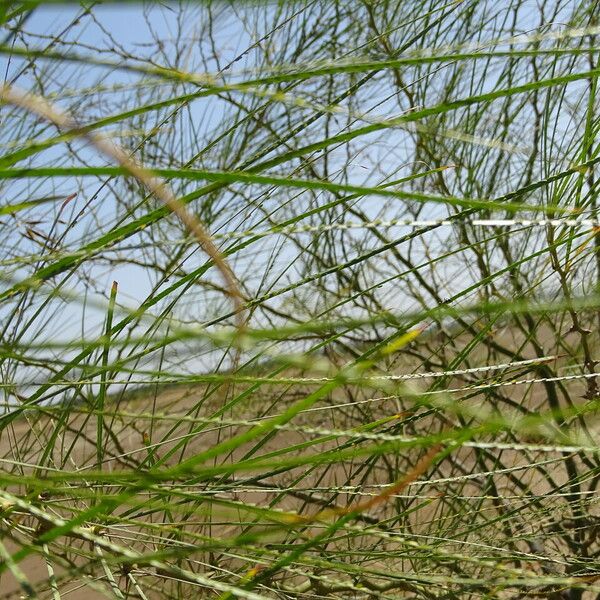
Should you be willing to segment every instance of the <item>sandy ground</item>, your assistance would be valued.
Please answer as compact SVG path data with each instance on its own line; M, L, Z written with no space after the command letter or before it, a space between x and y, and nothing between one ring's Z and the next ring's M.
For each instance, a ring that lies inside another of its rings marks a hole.
M217 421L198 433L190 434L192 426L188 421L173 428L173 419L178 415L208 417L230 397L219 393L206 396L207 387L171 387L158 394L141 395L120 404L121 415L105 425L115 433L107 444L103 469L111 471L133 467L148 455L148 443L159 444L153 451L162 456L187 436L186 457L208 448L236 432L248 430L246 426L225 426ZM314 438L316 429L347 429L375 419L411 409L411 400L400 396L372 402L372 396L381 397L383 393L350 388L338 390L313 408L318 409L299 416L293 423L297 429L280 431L259 450L264 453ZM427 501L406 519L411 532L426 534L431 531L452 531L455 516L442 499L446 495L458 494L462 497L481 497L485 475L464 479L454 488L452 483L418 482L404 493L427 495ZM524 493L514 485L515 474L528 491L540 496L567 481L566 469L559 463L545 467L552 479L530 466L548 458L544 453L503 450L494 455L509 472L494 475L494 484L501 494L513 499ZM95 465L97 420L95 416L72 413L65 423L59 423L55 444L46 464L53 469L83 469ZM35 465L55 433L57 418L27 416L10 425L0 438L0 456L4 457L4 469L15 472L10 461ZM340 464L329 470L318 470L302 480L300 488L358 485L363 497L341 492L336 499L338 505L344 506L378 493L402 471L405 457L394 457L373 470L366 481L359 474L348 479L349 465ZM263 387L259 396L251 395L235 413L227 412L223 418L242 420L279 412L310 391L311 386L276 386ZM72 600L91 600L114 597L103 573L96 571L97 583L61 579L62 566L54 562L49 565L60 582L60 597ZM485 464L476 464L472 449L461 449L436 472L436 481L464 476L468 473L494 470L493 457ZM36 552L19 563L19 567L43 598L52 598L47 561L38 547ZM188 524L194 531L220 537L242 531L229 514L220 515L217 511L206 515L204 523ZM13 523L15 540L6 535L3 542L9 552L17 551L20 541L35 538L36 519L14 515L3 523L7 530ZM506 398L516 403L525 402L531 407L543 407L548 403L543 386L531 384L525 397L525 386L510 388ZM295 495L288 494L279 507L311 513L319 509L319 498L326 499L327 494L313 494L309 506L301 491ZM434 427L458 425L457 416L424 418L405 426L405 434L424 433ZM230 497L250 505L265 506L276 496L272 490L231 493ZM5 572L0 578L0 600L18 598L23 592L11 572ZM369 511L364 517L375 523L397 509L392 502ZM473 383L475 375L453 377L446 385L447 389ZM501 510L496 501L481 499L478 514ZM83 554L94 552L90 544L81 540L65 541ZM141 597L118 571L114 571L118 585L123 589L127 586L132 598ZM473 408L485 406L487 399L483 390L468 401ZM569 382L573 397L581 397L585 389L580 381ZM412 358L396 365L397 373L414 371ZM546 555L559 555L564 550L557 544L544 548ZM293 472L269 482L285 485L292 481ZM244 446L225 460L240 459L251 446ZM152 422L146 416L157 412L170 418ZM311 450L324 451L334 447L336 442L327 442ZM285 534L277 534L269 542L285 542ZM516 543L523 552L531 552L531 545ZM26 474L36 473L33 468L22 466L20 471ZM533 433L530 438L519 441L532 442L542 440ZM174 465L183 457L176 453L169 462ZM535 532L537 523L520 524ZM393 568L412 569L409 561ZM148 600L160 596L146 589ZM52 511L61 515L60 506L52 505ZM449 540L445 547L450 552L454 546ZM592 430L597 431L596 424L591 419ZM389 569L390 565L383 562L380 567ZM370 541L366 538L361 541L368 547ZM240 514L240 524L248 517ZM530 373L519 377L533 377Z

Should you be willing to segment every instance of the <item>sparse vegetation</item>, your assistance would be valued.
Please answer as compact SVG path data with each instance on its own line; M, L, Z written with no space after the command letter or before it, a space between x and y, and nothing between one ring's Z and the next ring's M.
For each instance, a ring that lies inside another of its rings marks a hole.
M598 211L600 28L596 2L551 0L221 2L53 3L0 1L2 84L0 95L0 334L0 598L231 599L545 598L567 600L600 598L598 365L600 312L600 223Z

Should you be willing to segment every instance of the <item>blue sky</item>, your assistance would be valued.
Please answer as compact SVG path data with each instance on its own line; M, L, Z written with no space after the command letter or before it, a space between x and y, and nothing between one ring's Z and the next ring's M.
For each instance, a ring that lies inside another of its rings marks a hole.
M95 22L88 17L81 19L80 24L69 28L69 34L62 37L62 41L75 40L92 48L110 48L112 43L102 28L109 32L124 49L138 52L153 41L152 33L163 39L169 39L172 35L175 25L176 13L161 6L156 6L147 13L148 19L141 4L128 3L120 5L116 4L101 5L94 9ZM39 7L27 22L26 28L27 32L44 36L53 36L64 30L77 16L82 14L82 8L75 5L56 5L53 4ZM150 284L144 272L131 266L121 266L110 273L104 275L104 285L108 290L114 278L120 282L119 296L121 301L135 306L145 298L150 290ZM96 85L99 72L103 73L105 85L135 81L137 76L133 77L121 71L90 68L89 76L82 74L80 65L62 66L61 73L52 77L55 89L60 90L61 81L68 82L75 75L77 79L77 87L85 87L87 78L90 85ZM88 150L90 164L102 164L107 161L93 150ZM18 72L24 61L13 58L9 66L9 76ZM51 151L58 159L65 156L65 147L57 147ZM107 198L105 215L111 214L110 198ZM22 87L26 87L27 77L21 77L17 83ZM47 42L47 38L39 38L37 45L43 47ZM42 157L46 164L49 155L47 151ZM104 53L96 53L99 58L105 57ZM40 68L44 67L44 61L39 61ZM93 184L90 189L95 189L98 184ZM57 104L61 104L60 95ZM65 195L70 191L66 188ZM94 55L93 50L88 53Z
M136 54L145 54L157 64L163 64L164 57L148 53L153 36L167 43L173 38L180 12L157 4L147 13L142 5L130 4L119 5L111 4L94 8L94 20L88 16L61 38L62 43L77 39L81 44L73 50L115 60L116 54L102 52L111 47L114 39L126 53L129 48ZM352 182L363 183L371 171L377 177L394 173L398 176L409 174L411 167L411 147L405 143L401 129L391 129L383 136L364 136L357 145L356 154L351 146L332 149L331 156L337 152L342 162L347 158L351 167L341 174ZM86 84L96 85L99 76L104 85L139 81L139 76L112 69L92 68L75 64L68 66L39 59L35 67L42 70L48 68L48 83L45 92L56 93L56 103L71 103L73 96L68 97L71 75L75 75L73 84L77 90ZM93 274L99 291L106 295L114 278L120 283L119 300L132 307L137 306L148 294L151 282L146 270L129 265L111 268L103 267L102 271L94 270ZM225 63L252 44L251 27L244 24L243 10L234 4L229 6L227 14L214 29L220 59ZM57 36L81 11L80 7L51 5L39 7L28 22L26 28L32 35L29 41L33 47L43 47L53 38L44 36ZM399 109L389 84L384 76L374 79L368 97L356 97L356 105L360 111L367 110L369 118L396 114ZM91 330L96 331L104 318L104 312L87 312L86 317L70 312L78 304L73 302L69 309L62 312L57 328L62 334L70 334L83 323ZM203 99L193 103L190 109L190 122L197 121L207 128L220 121L219 106L217 101ZM94 216L99 218L98 229L105 232L115 221L119 209L110 190L105 190L95 209ZM186 21L182 24L187 31L194 32L194 27L202 25L201 4L190 3L194 10L186 13ZM93 119L95 115L111 114L111 107L96 107L82 94L86 103L81 110L82 119ZM377 216L381 203L378 199L366 198L360 202L369 218ZM107 160L92 150L79 148L80 156L89 159L89 164L102 164ZM421 216L432 218L445 213L446 209L440 204L428 204ZM73 161L73 157L63 146L51 157L59 161ZM339 130L360 125L367 121L356 119L334 124ZM310 131L306 139L321 139L322 119ZM87 240L97 237L96 225L90 217L87 224ZM121 100L131 103L138 101L135 93L113 97L115 105ZM253 57L251 53L233 67L237 70L253 65ZM259 260L253 253L254 273L259 281L263 265L258 262L266 255L266 251ZM59 182L56 191L66 195L73 191L66 182ZM354 56L352 47L340 44L339 56ZM285 193L268 199L272 203L292 202ZM388 217L396 218L405 207L400 203L393 206ZM9 75L18 72L21 61L13 59L9 67ZM97 180L90 188L82 188L81 198L89 196L98 185ZM310 100L312 88L308 85L297 92ZM427 101L436 103L436 85L434 81ZM190 69L199 70L203 68L196 53ZM439 71L441 82L450 65L445 64ZM249 227L241 218L231 224L245 228ZM327 175L334 182L338 174L333 167ZM391 92L390 100L380 105L378 100ZM299 278L300 274L290 269L284 275ZM257 22L256 30L260 32L268 23ZM525 18L522 24L523 31L530 29ZM494 72L490 70L490 87L494 82ZM295 252L297 248L291 243L285 248ZM28 81L25 76L19 84L26 87ZM278 282L282 287L286 278L282 275ZM79 247L76 240L71 240L73 249ZM206 142L203 136L199 136L199 145ZM273 277L279 276L276 268L272 268ZM213 63L207 68L214 71L216 67ZM188 158L191 152L188 145L186 149ZM35 193L50 193L39 189ZM185 50L193 51L195 47L191 46ZM42 159L48 161L48 152ZM68 43L63 49L70 50ZM282 214L276 212L275 219ZM453 177L450 170L447 177ZM363 234L356 232L357 238ZM197 38L191 44L198 43Z

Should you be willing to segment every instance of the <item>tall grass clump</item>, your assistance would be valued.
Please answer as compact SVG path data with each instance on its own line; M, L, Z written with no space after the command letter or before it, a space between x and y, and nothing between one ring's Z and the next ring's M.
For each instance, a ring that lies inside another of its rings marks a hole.
M600 6L591 0L381 0L262 2L49 3L1 1L0 199L0 599L290 599L501 598L600 599L599 421L600 217L598 213Z

